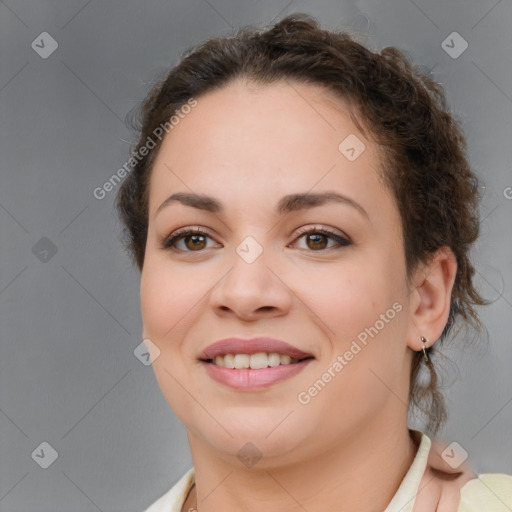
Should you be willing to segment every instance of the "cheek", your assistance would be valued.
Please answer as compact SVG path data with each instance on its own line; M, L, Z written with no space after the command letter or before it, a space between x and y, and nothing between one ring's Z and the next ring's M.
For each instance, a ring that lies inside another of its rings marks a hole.
M396 316L393 304L399 297L398 290L379 273L376 265L367 267L362 264L355 264L344 268L339 271L327 270L324 277L317 275L315 281L319 284L313 288L305 286L299 295L313 305L315 312L325 325L329 338L343 344L349 340L354 339L367 328L379 322L377 327L381 327L380 315L390 312L385 318Z
M168 348L171 340L176 338L186 325L195 305L202 294L198 288L200 282L192 281L181 273L172 269L169 265L155 257L150 256L145 263L141 276L140 289L141 310L144 330L143 335L151 339L154 338L162 348Z
M190 360L184 357L182 353L182 341L194 323L194 307L204 292L200 293L196 285L191 285L191 281L178 272L173 271L166 262L158 262L156 258L151 255L145 262L140 281L140 296L143 327L143 337L148 338L159 348L158 356L153 360L152 367L157 381L163 395L172 409L182 421L186 421L186 411L190 408L189 397L180 384L186 382L192 369Z
M382 260L381 265L373 258L373 264L368 264L362 259L338 273L329 271L329 279L320 280L324 283L323 292L318 288L314 296L309 292L311 304L315 304L315 310L325 327L325 332L331 342L324 359L334 362L341 356L343 369L339 373L338 385L332 386L338 403L357 403L359 399L365 401L371 396L375 398L386 392L386 388L379 380L380 376L392 389L401 374L405 352L406 308L404 292L401 286L401 275L398 268L393 269Z

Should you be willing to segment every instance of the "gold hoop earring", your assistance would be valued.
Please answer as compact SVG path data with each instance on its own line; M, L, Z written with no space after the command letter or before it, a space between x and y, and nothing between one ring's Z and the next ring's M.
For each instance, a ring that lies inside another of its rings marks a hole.
M430 342L429 341L429 340L422 336L421 337L420 339L423 344L423 345L422 349L425 360L425 362L428 362L429 360L426 351L426 343Z

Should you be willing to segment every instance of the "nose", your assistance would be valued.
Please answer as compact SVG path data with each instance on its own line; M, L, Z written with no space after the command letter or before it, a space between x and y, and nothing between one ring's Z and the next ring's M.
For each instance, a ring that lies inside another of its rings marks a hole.
M281 316L287 314L291 306L293 294L287 283L284 275L279 270L276 265L271 265L264 250L253 262L236 253L231 267L213 289L210 298L211 305L217 315L222 316L235 316L245 321L252 321L262 318L269 318Z

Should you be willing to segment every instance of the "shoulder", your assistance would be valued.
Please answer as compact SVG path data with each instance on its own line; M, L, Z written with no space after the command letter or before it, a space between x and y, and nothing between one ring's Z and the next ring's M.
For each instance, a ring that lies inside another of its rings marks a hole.
M510 512L512 509L512 476L504 474L481 474L478 478L468 481L461 490L461 499L458 512Z
M148 507L144 512L180 512L186 497L194 481L194 468L191 468L163 495Z

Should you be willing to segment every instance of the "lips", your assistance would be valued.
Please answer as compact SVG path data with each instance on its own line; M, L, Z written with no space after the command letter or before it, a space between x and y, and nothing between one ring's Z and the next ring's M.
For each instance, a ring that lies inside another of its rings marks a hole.
M281 355L287 355L298 361L309 358L313 358L312 354L305 352L290 344L281 340L265 337L261 337L250 339L235 338L234 337L220 340L208 346L197 358L203 361L208 361L212 360L217 356L224 356L228 354L253 354L265 352L266 353L277 353Z

